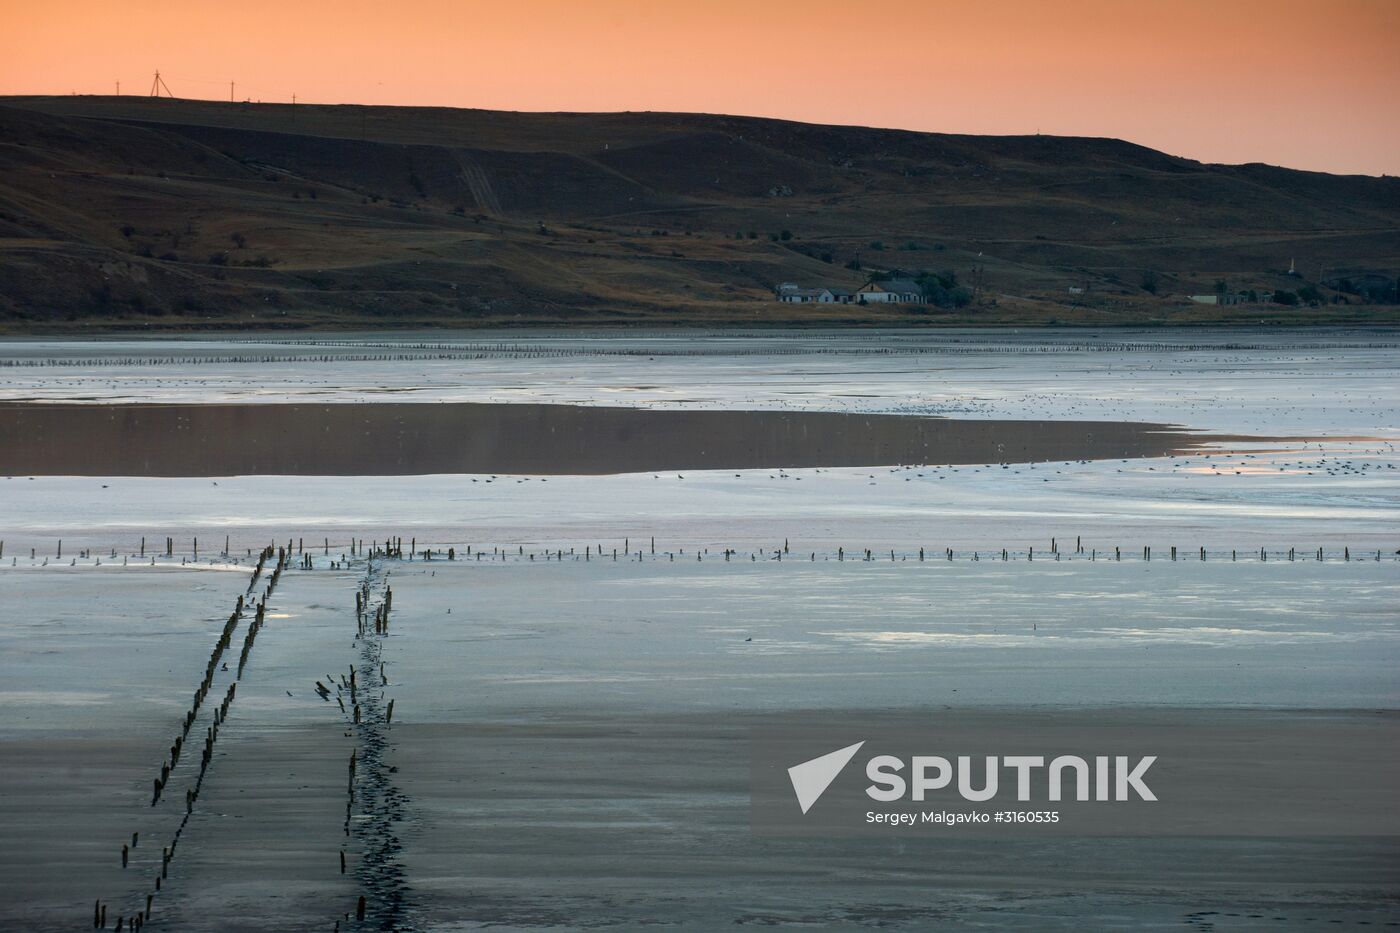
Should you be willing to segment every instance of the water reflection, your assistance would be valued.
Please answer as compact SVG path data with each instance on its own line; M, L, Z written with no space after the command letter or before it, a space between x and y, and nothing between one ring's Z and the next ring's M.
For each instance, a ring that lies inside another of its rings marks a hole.
M257 475L402 475L453 473L560 475L684 470L876 466L902 464L976 464L1165 456L1199 447L1206 439L1173 426L1140 422L963 420L907 415L769 411L667 410L537 404L449 403L134 405L13 403L0 406L0 473L11 475L194 476Z

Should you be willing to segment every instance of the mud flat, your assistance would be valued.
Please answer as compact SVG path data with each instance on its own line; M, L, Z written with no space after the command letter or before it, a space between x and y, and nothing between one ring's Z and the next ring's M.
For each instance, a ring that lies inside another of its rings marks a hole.
M398 781L409 801L403 864L414 886L416 917L427 929L465 922L518 928L669 924L702 928L799 924L922 929L937 923L1019 929L1173 928L1206 920L1219 929L1250 929L1264 921L1302 929L1333 920L1382 922L1400 895L1392 867L1400 849L1395 839L771 839L749 832L750 735L794 714L815 718L843 737L877 726L922 728L971 719L990 728L1077 717L1206 729L1268 721L1366 722L1397 701L1397 682L1385 667L1397 658L1400 630L1369 612L1398 594L1393 564L1351 568L1352 603L1340 613L1332 603L1340 577L1255 565L1241 575L1225 564L1132 573L1108 564L1007 569L1002 564L730 564L692 559L687 564L403 565L393 571L399 619L386 647L402 717L392 732ZM1287 590L1292 612L1272 613L1249 599Z
M449 473L561 475L627 473L684 469L735 469L872 466L917 463L959 464L1162 457L1201 447L1208 439L1168 425L1139 422L960 420L910 415L810 412L667 410L536 404L439 404L115 405L0 404L0 473L15 475L80 475L194 477L241 475L412 475Z
M187 825L183 795L198 770L198 745L211 721L212 700L205 703L163 799L153 805L151 790L213 644L236 596L246 592L250 566L223 569L111 565L8 570L0 581L0 600L6 608L0 698L0 815L7 830L0 865L6 877L0 908L17 930L57 931L91 927L95 902L106 905L108 930L143 907L150 892L155 929L324 930L353 905L353 890L338 866L338 849L343 848L344 768L351 746L336 715L309 688L347 641L335 636L353 630L353 580L325 571L298 579L304 602L276 595L243 675ZM154 887L178 827L180 840L157 891ZM217 697L235 673L220 666L215 676ZM237 644L229 666L237 668Z
M751 733L800 714L841 732L967 716L992 725L1079 716L1205 728L1262 721L1369 723L1400 708L1400 629L1390 608L1400 596L1395 562L1019 562L735 561L704 554L622 561L514 556L505 561L384 560L335 569L324 555L282 573L153 915L153 929L258 930L529 928L823 924L923 929L936 922L1039 929L1212 924L1218 930L1386 921L1397 903L1394 838L776 839L751 833L748 774ZM27 611L4 630L3 814L8 823L3 914L39 931L87 927L95 897L128 911L156 872L177 806L149 804L149 780L229 599L248 584L248 565L226 570L136 566L6 568L0 575L0 601ZM372 636L356 617L356 593L372 581L377 600L393 591L392 623ZM364 730L339 701L395 713ZM139 827L130 868L121 868L120 848ZM367 895L366 920L353 921L358 896Z
M1354 601L1339 613L1332 604L1339 579L1312 569L1291 578L1260 564L1239 575L1225 565L1123 573L1123 565L1062 565L1014 569L992 564L730 564L692 559L688 564L401 566L394 575L400 618L385 651L405 680L395 688L404 717L393 733L400 784L410 801L404 860L426 928L466 921L518 928L667 924L704 928L800 925L924 929L937 924L1012 929L1170 928L1210 922L1218 930L1384 921L1400 895L1393 869L1400 847L1394 839L771 839L749 832L749 736L792 713L816 718L841 737L879 726L932 727L969 716L987 727L1078 717L1207 729L1260 721L1368 721L1376 713L1351 707L1397 704L1397 682L1386 668L1400 647L1400 630L1369 612L1397 594L1395 566L1374 563L1350 576ZM1287 590L1292 612L1275 614L1246 599Z
M1393 917L1398 892L1393 868L1400 846L1393 838L1096 838L1092 839L842 838L773 839L750 834L747 772L750 730L771 727L774 720L746 713L682 716L617 714L596 716L578 708L538 711L537 719L474 726L410 726L398 731L396 758L416 823L406 831L405 861L423 928L564 929L674 925L684 928L795 926L923 930L935 926L1014 930L1177 929L1253 930L1268 921L1283 929L1314 929L1330 923L1381 925ZM837 735L860 735L874 720L889 726L928 726L932 711L896 710L873 715L814 710ZM1225 722L1245 728L1257 712L1225 716L1201 710L1173 712L1174 726L1210 730ZM979 717L987 728L1025 727L1045 717L1042 711L1011 708ZM1343 726L1364 718L1363 714L1340 714L1334 720Z
M0 869L7 880L0 898L5 916L23 930L72 929L85 916L90 924L93 900L135 885L135 874L148 881L173 824L168 812L150 807L152 779L158 775L162 753L180 729L180 719L229 607L247 584L247 571L117 566L7 570L0 583L4 620L0 632L0 808L7 841L0 848ZM135 831L140 837L129 868L123 870L119 853Z

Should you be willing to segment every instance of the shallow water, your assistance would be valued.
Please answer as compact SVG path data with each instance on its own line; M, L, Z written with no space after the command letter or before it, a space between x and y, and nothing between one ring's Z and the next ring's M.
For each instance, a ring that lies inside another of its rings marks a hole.
M1072 452L1050 463L998 466L1005 452L963 465L926 468L833 467L700 470L694 467L587 476L451 471L392 482L374 474L315 477L235 476L231 458L222 475L175 478L109 477L124 441L117 431L75 439L68 476L0 473L0 540L9 539L4 555L55 554L58 540L134 553L142 537L176 536L178 552L229 535L239 550L296 535L337 542L392 533L445 545L543 543L564 547L656 535L671 546L758 547L786 537L811 547L1020 547L1083 535L1089 546L1352 547L1393 550L1400 509L1400 360L1393 331L1222 331L937 331L548 334L303 335L295 337L0 341L0 403L301 405L393 403L486 403L584 405L685 413L725 411L940 416L957 420L1179 424L1213 436L1328 436L1324 441L1294 445L1225 443L1226 450L1084 461ZM206 454L187 445L182 455L198 461ZM356 470L382 454L366 449Z
M1261 839L947 840L770 840L749 832L748 732L793 715L819 716L837 730L949 716L1136 716L1210 729L1223 720L1365 721L1399 707L1396 530L1400 525L1400 356L1390 333L1230 332L1111 333L928 332L409 336L0 342L0 405L47 401L73 406L58 449L76 475L0 474L0 705L7 918L35 931L85 926L96 896L128 911L151 880L180 797L150 807L150 784L234 594L248 584L247 548L306 539L316 570L289 569L273 601L156 916L171 929L328 930L363 894L412 889L410 929L779 925L1059 929L1319 927L1328 923L1384 924L1395 911L1394 840ZM396 711L392 729L379 730L397 822L352 794L357 825L346 835L346 759L370 744L314 686L353 666ZM365 566L336 569L352 540L384 541L456 550L458 561L389 563L396 607L377 680L356 634L355 597ZM981 450L958 466L945 428L969 443L1080 444L1086 423L1112 424L1131 442L1181 435L1181 447L1096 459L1075 445L1033 464ZM1234 441L1202 451L1178 423L1211 435L1328 435L1287 450ZM799 466L792 450L826 458L842 429L855 456L940 466ZM718 449L708 437L746 422L786 449ZM747 469L668 466L677 455L770 457ZM174 416L148 440L118 407ZM333 465L351 460L349 476L231 475ZM176 468L185 476L114 475L138 446L137 472ZM119 868L118 846L140 828L132 871ZM590 459L598 442L627 455L623 465ZM406 460L437 475L390 479ZM383 834L393 836L389 861L371 861ZM325 443L329 403L341 435Z
M1331 921L1377 923L1393 906L1393 839L868 839L771 839L749 832L749 733L795 714L821 717L837 732L968 719L996 725L1075 715L1212 730L1221 724L1325 719L1344 727L1396 706L1395 563L857 562L678 560L380 563L395 591L394 625L376 644L385 680L361 679L361 694L397 701L385 762L402 816L390 826L411 898L409 929L449 929L467 923L519 928L676 924L705 930L741 924L880 925L920 930L934 924L1044 929L1179 928L1209 910L1219 930L1257 928L1244 914L1264 912L1306 930ZM83 925L97 896L127 912L151 882L182 806L176 794L151 807L148 788L231 599L248 584L247 565L235 569L111 565L0 570L0 605L26 609L0 632L0 674L14 692L0 695L0 810L11 833L0 860L8 882L0 903L22 929L59 931ZM364 568L329 570L322 556L313 570L290 569L279 584L155 914L162 926L188 931L239 930L323 931L386 875L365 858L364 825L376 815L356 796L354 834L345 835L346 763L357 742L336 702L314 691L359 660L354 597ZM131 870L119 867L119 845L140 830ZM188 759L176 790L193 778Z
M1103 420L1190 424L1200 429L1253 434L1371 434L1400 425L1400 339L1389 329L1315 329L1277 330L1213 328L1206 330L945 330L660 332L498 331L458 337L436 334L305 334L285 337L82 340L0 340L0 400L124 402L520 402L691 408L901 412L968 418Z

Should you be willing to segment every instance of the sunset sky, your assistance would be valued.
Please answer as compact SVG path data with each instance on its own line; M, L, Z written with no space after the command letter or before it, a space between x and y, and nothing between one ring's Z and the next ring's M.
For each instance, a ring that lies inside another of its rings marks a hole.
M962 133L1114 135L1190 158L1228 162L1261 161L1323 171L1400 174L1400 0L693 0L276 0L211 3L203 0L0 0L0 94L101 93L147 94L157 67L177 96L228 99L230 78L240 99L449 106L520 110L661 110L720 112Z

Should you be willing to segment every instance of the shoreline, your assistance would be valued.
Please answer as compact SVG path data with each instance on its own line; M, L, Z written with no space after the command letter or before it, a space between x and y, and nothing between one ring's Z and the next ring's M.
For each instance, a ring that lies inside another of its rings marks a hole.
M975 314L939 314L937 320L924 320L909 315L887 318L826 318L766 317L756 321L751 311L740 311L732 317L675 319L664 312L643 312L625 320L601 314L580 319L564 316L537 318L506 316L479 321L426 319L385 322L367 316L334 321L320 318L246 322L205 319L189 323L155 319L125 322L99 321L30 322L0 321L0 338L115 337L210 334L214 336L267 334L364 332L379 335L408 331L473 334L504 330L601 330L623 335L642 329L660 329L685 334L709 328L748 332L770 329L797 333L833 329L861 332L883 329L920 331L1022 329L1035 331L1136 330L1169 331L1197 328L1216 330L1233 328L1264 333L1293 330L1311 331L1330 328L1370 328L1400 332L1400 306L1374 306L1366 312L1331 314L1320 320L1315 309L1290 313L1289 318L1269 320L1239 312L1202 317L1193 309L1183 309L1181 318L1148 316L1124 322L1118 312L1103 312L1102 316L1073 319L1009 315L990 320ZM1082 314L1082 309L1064 308L1068 314Z

